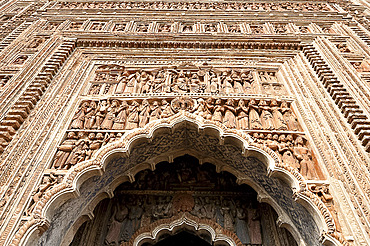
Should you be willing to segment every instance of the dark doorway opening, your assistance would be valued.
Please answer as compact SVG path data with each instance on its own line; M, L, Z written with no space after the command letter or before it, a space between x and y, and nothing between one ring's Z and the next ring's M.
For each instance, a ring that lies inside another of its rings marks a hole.
M163 239L157 243L152 246L212 246L208 242L197 236L191 233L186 231L182 231L174 235L169 236Z

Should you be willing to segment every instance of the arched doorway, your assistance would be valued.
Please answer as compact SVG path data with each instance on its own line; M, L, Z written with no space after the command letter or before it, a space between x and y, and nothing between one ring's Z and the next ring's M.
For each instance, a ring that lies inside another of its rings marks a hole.
M190 232L186 231L182 231L172 236L167 237L158 242L159 243L152 244L146 243L148 244L143 244L143 246L209 246L213 245L209 243L205 240L197 236Z
M215 241L216 237L206 230L200 230L200 226L191 226L182 224L167 226L159 230L161 224L168 224L184 215L203 225L211 225L220 233L234 237L234 245L290 245L295 246L297 244L290 233L276 224L278 216L270 205L257 202L257 194L248 184L238 185L235 176L225 171L217 173L215 166L210 163L199 164L198 159L188 155L175 158L174 163L164 162L157 164L154 171L147 169L138 172L133 183L127 182L123 183L116 188L112 199L104 199L94 208L94 218L86 222L79 228L70 246L97 245L124 245L156 246L175 245L179 246L184 242L188 245L231 245L225 241ZM144 240L135 241L136 236L145 233L152 233Z

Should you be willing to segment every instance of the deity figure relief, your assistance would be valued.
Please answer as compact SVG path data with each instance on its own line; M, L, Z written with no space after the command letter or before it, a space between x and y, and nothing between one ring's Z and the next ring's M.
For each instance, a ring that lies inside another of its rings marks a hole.
M215 208L213 204L210 200L209 197L205 197L204 200L203 208L201 210L202 213L205 218L209 219L213 219L215 216Z
M200 86L201 82L198 75L195 73L193 73L190 79L190 92L193 93L197 93L201 92L200 90Z
M233 87L233 93L237 93L239 94L244 93L244 89L242 84L242 80L239 74L234 70L232 70L230 76L234 84Z
M155 202L152 198L154 197L147 197L145 200L144 198L143 211L140 223L140 227L143 227L149 225L151 222L152 210L152 206L153 208Z
M215 121L222 123L222 119L223 119L222 115L224 110L223 106L221 104L221 99L218 99L215 101L214 112L212 116L212 120Z
M266 142L265 140L264 144L271 149L276 152L277 151L279 146L277 141L278 137L278 135L276 134L272 135L274 134L269 133L266 137Z
M210 93L218 93L220 90L220 86L219 79L216 74L217 73L212 72L210 75L210 85L209 87Z
M199 115L200 117L207 118L208 114L209 116L210 114L211 113L207 112L208 110L206 106L206 105L205 101L201 98L200 97L197 101L197 105L194 109L194 113L195 115Z
M136 88L136 93L143 93L143 91L148 92L149 90L148 85L149 79L150 79L148 74L144 71L142 71L139 78L138 77L138 82Z
M163 70L164 69L162 69L158 71L156 75L154 75L154 78L152 90L153 93L159 93L163 92L163 88L165 83L166 77L165 79L165 74Z
M173 91L180 93L186 93L188 90L188 79L187 79L185 74L183 70L180 70L177 75L176 84L175 82Z
M130 208L129 219L131 220L132 234L140 228L140 222L143 212L142 201L141 199L137 199Z
M215 218L214 218L217 223L223 227L224 225L224 220L221 204L221 198L216 198L215 201Z
M102 133L98 133L97 132L96 137L94 133L89 133L88 140L89 149L87 155L86 159L91 158L91 157L102 145L103 144L104 136Z
M125 73L122 73L118 79L118 85L117 85L115 93L118 94L122 94L126 91L126 87L128 82L128 77L129 75L127 71L123 72Z
M242 72L240 76L242 82L243 88L243 92L247 94L250 93L252 93L252 86L251 82L253 81L253 77L251 73L252 72Z
M191 210L191 214L192 214L197 217L200 218L204 218L203 214L202 213L202 202L201 197L195 197L194 200L194 207L192 211Z

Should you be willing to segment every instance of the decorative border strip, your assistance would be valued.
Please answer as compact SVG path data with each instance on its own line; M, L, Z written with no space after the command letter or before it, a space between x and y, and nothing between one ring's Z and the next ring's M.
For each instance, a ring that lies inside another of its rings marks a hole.
M310 63L312 67L327 90L337 106L340 108L343 115L351 126L358 138L361 142L367 152L370 152L370 122L367 116L365 115L356 101L350 94L341 82L337 78L332 70L324 60L315 47L311 44L307 44L303 49L304 54Z
M17 131L40 99L49 85L53 78L69 55L71 54L76 47L75 40L67 40L61 44L57 51L53 54L43 67L41 72L36 76L34 80L25 91L19 99L10 109L7 114L4 118L0 123L0 154L3 153L5 148L8 144L13 138Z

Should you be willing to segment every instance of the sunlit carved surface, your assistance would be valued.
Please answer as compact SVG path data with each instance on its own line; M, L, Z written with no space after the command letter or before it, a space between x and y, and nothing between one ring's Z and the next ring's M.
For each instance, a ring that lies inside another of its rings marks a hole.
M39 1L12 0L0 2L0 245L69 245L72 241L78 245L89 241L79 239L92 235L100 244L151 245L172 244L188 236L197 242L214 245L291 245L293 238L297 245L370 245L370 62L370 5L365 1L232 1L192 0L140 1L118 0ZM191 155L197 160L188 173L186 168L180 167L177 181L171 176L177 172L169 168L176 157ZM254 241L247 208L258 209L261 238ZM160 201L179 211L158 217L151 211ZM226 172L233 176L233 185L223 191L217 182ZM235 212L228 224L219 220L238 208L237 203L244 203L240 217ZM248 186L247 192L227 197L222 193ZM223 211L219 217L194 211L196 206L208 211ZM205 175L198 163L212 163ZM114 211L120 210L125 218L114 219ZM133 225L129 234L122 224ZM138 182L148 176L152 182ZM133 207L144 210L132 214ZM103 217L98 210L108 211ZM252 195L250 203L243 199ZM160 168L165 162L167 172ZM120 200L133 200L125 204Z

